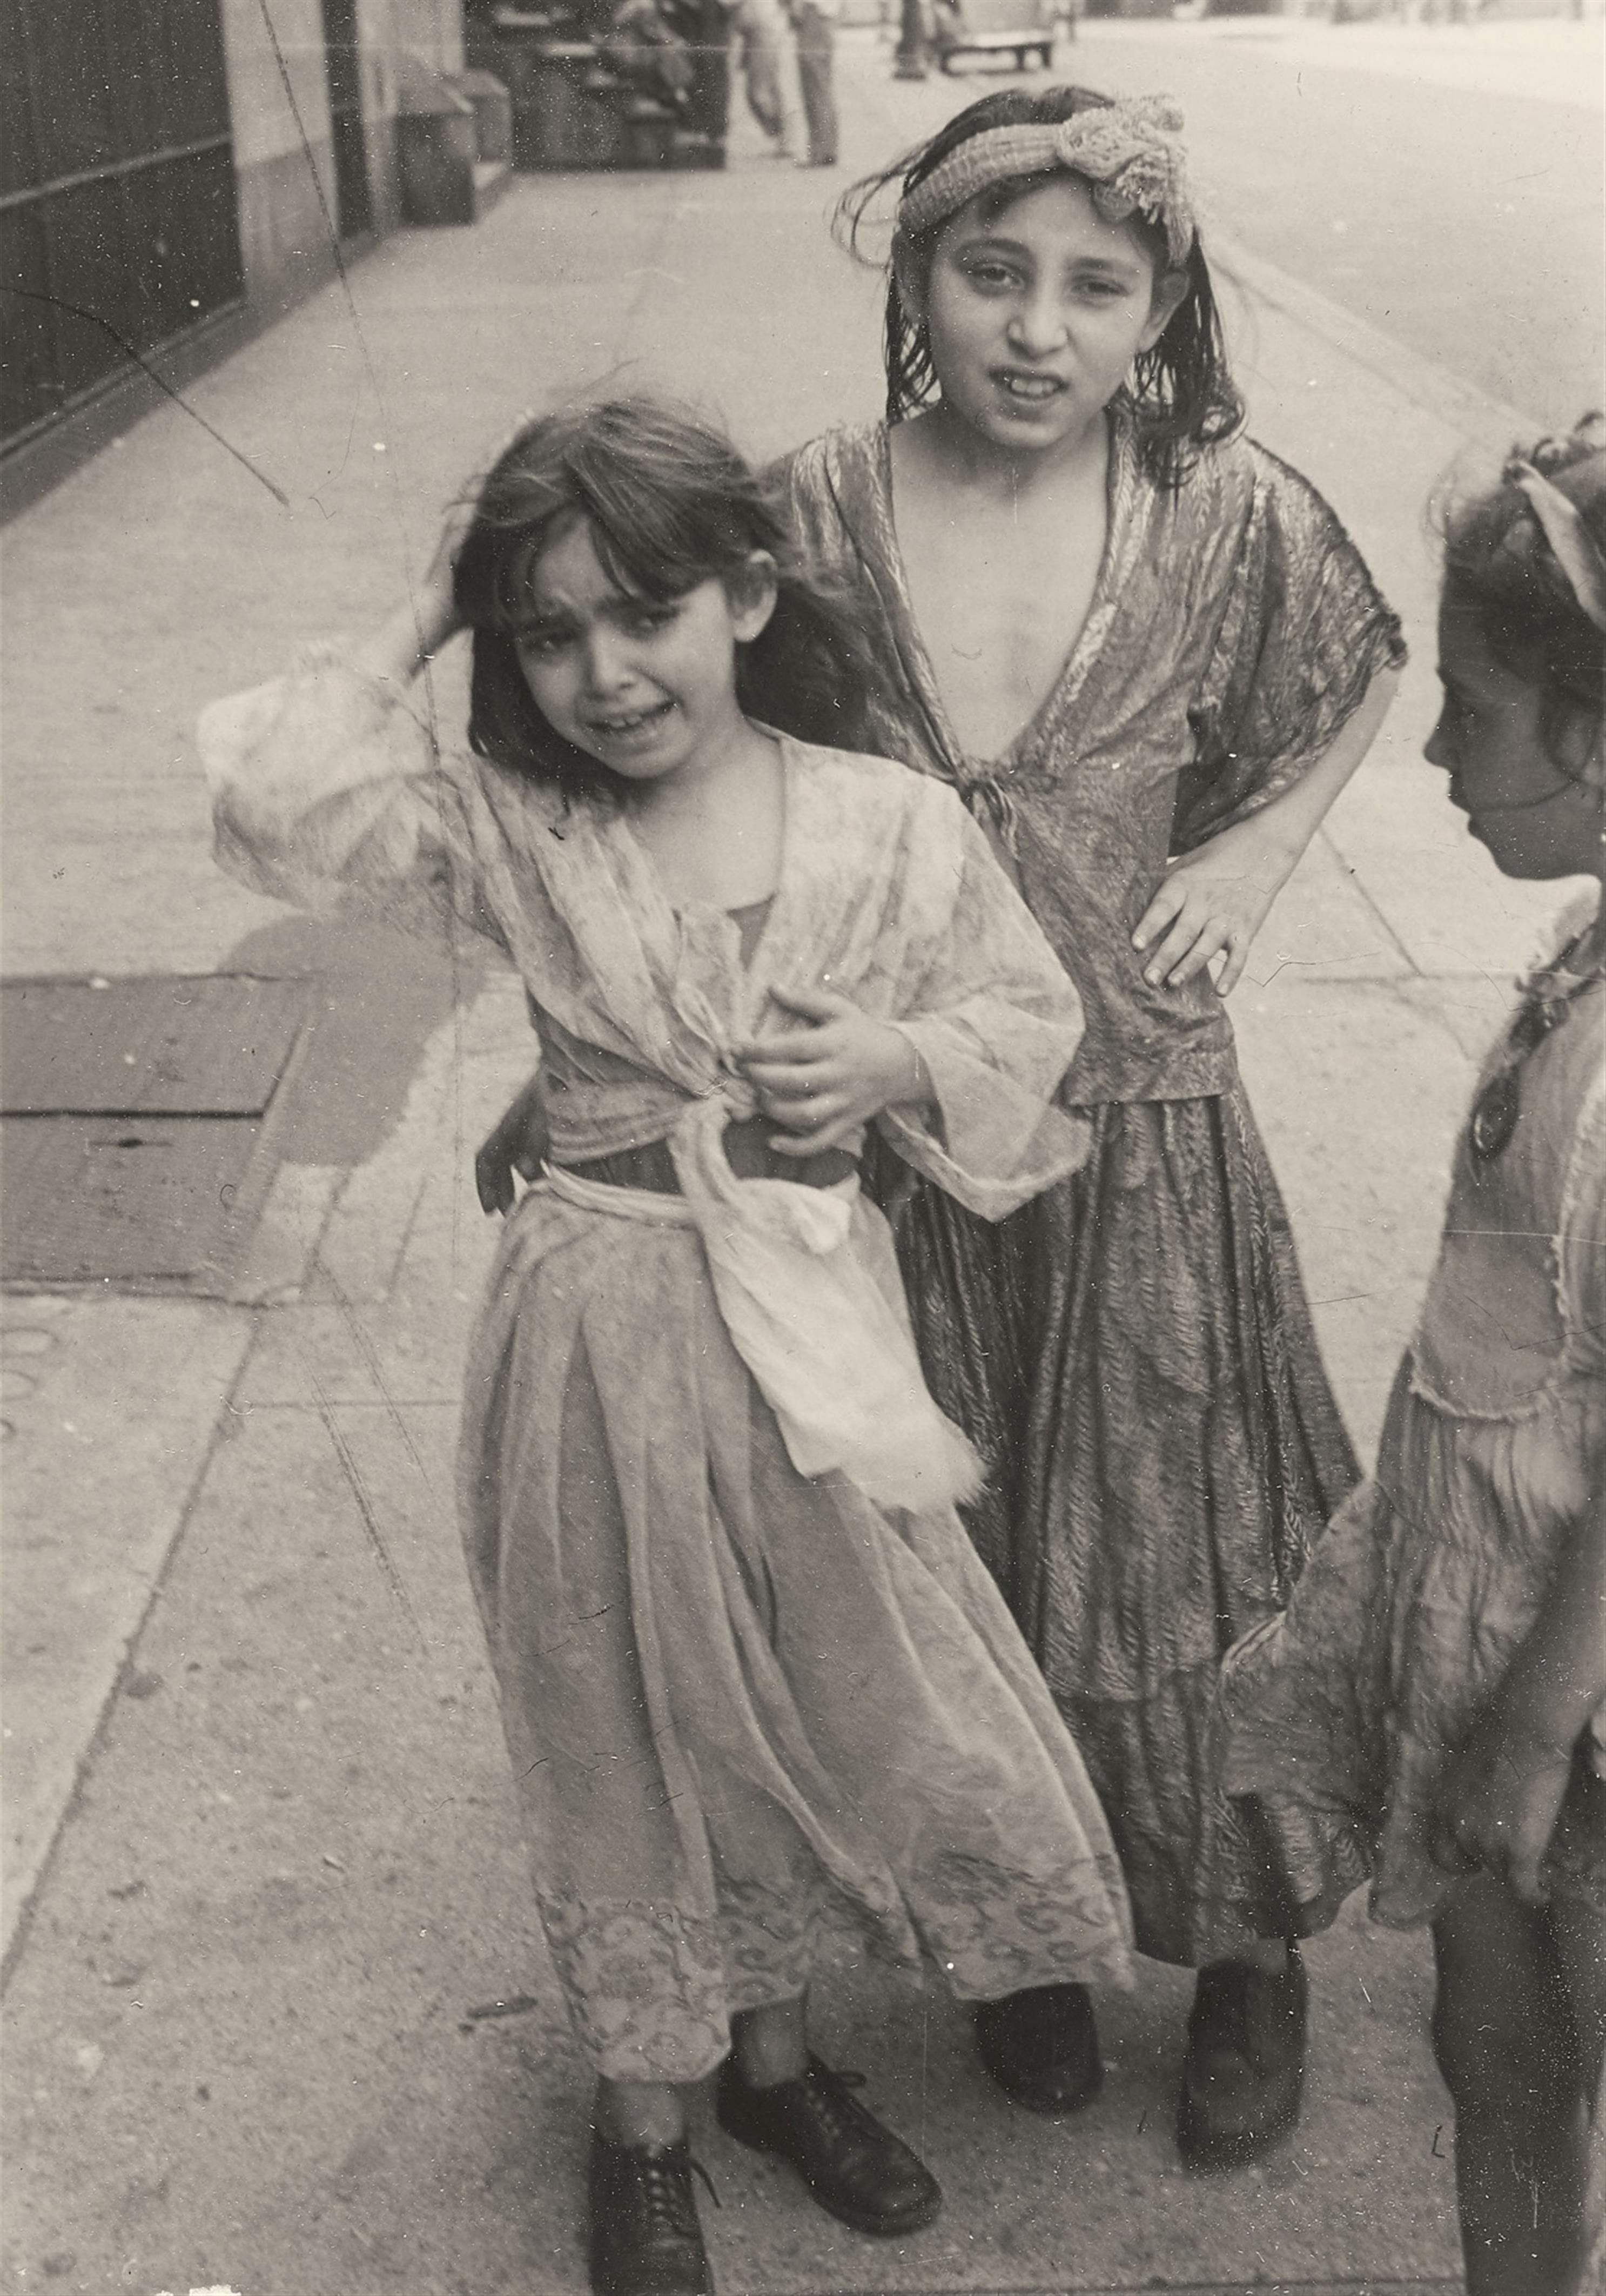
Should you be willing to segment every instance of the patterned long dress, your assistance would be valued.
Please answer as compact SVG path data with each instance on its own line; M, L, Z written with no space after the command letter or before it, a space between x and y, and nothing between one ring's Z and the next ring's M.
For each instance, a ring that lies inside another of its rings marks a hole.
M506 1224L471 1353L462 1448L463 1529L527 1824L542 1923L583 2047L600 2073L619 2079L692 2081L722 2059L736 2011L795 1998L807 1982L821 1922L839 1915L906 1962L930 1955L964 1998L1061 1979L1127 1974L1130 1924L1113 1844L1077 1752L950 1502L974 1460L922 1386L887 1225L847 1177L827 1186L736 1173L727 1145L755 1113L730 1048L777 1020L771 986L823 980L906 1033L931 1073L937 1107L881 1119L900 1155L987 1217L1000 1215L1079 1161L1086 1136L1050 1103L1080 1033L1076 993L955 797L884 760L782 742L786 804L781 882L762 914L674 907L623 813L559 794L432 743L396 692L322 650L282 682L212 707L201 729L224 865L262 890L311 906L353 900L429 930L456 915L497 943L524 978L538 1035L553 1167ZM622 1186L599 1169L658 1151L658 1177Z
M1229 1654L1224 1677L1219 1750L1225 1787L1246 1797L1275 1839L1302 1932L1325 1927L1349 1892L1370 1877L1372 1917L1397 1929L1431 1922L1454 1886L1430 1855L1434 1795L1446 1764L1500 1686L1539 1611L1561 1544L1606 1482L1606 987L1597 978L1520 1069L1519 1120L1506 1146L1488 1162L1472 1154L1470 1125L1458 1144L1441 1249L1416 1332L1397 1372L1374 1476L1357 1490L1324 1536L1285 1616L1259 1628ZM1576 1743L1571 1776L1543 1865L1546 1889L1606 1931L1606 1702ZM1586 2221L1595 2243L1584 2286L1606 2287L1606 2074L1594 2106ZM1486 1078L1511 1057L1504 1040L1491 1049ZM1574 986L1558 967L1547 986Z
M1151 989L1129 940L1168 861L1287 791L1325 752L1381 668L1404 659L1398 626L1332 512L1300 477L1248 440L1208 451L1176 492L1148 480L1126 420L1112 420L1108 539L1088 618L1054 688L1003 757L976 761L957 746L913 612L893 518L889 434L883 426L835 430L783 466L799 538L847 588L886 675L874 745L959 788L1007 849L1021 892L1082 994L1087 1032L1060 1096L1092 1125L1094 1150L1083 1170L995 1228L899 1172L883 1176L927 1381L989 1464L989 1484L969 1524L1087 1761L1118 1844L1143 1952L1184 1964L1232 1948L1245 1904L1274 1909L1284 1887L1211 1785L1207 1742L1220 1656L1233 1639L1282 1607L1312 1538L1354 1484L1357 1466L1319 1360L1289 1224L1238 1076L1230 1023L1209 980Z
M1285 1616L1252 1634L1230 1654L1222 1692L1224 1778L1232 1793L1254 1797L1276 1831L1304 1929L1323 1927L1349 1892L1370 1877L1373 1917L1396 1928L1430 1922L1455 1885L1431 1857L1432 1802L1446 1764L1501 1685L1542 1603L1558 1547L1606 1480L1606 988L1598 979L1577 996L1565 1021L1520 1064L1520 1113L1508 1144L1487 1162L1473 1153L1469 1125L1458 1144L1440 1252L1415 1335L1397 1376L1375 1471L1331 1525ZM1575 1772L1546 1859L1547 1886L1588 1905L1606 1929L1606 1702L1577 1746ZM1491 1050L1486 1077L1510 1058L1504 1040Z

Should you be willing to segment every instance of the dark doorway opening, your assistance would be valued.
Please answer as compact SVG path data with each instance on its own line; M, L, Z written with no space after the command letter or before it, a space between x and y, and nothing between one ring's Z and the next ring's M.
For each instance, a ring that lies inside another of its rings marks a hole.
M362 89L356 0L321 0L330 104L336 194L336 225L341 240L365 234L373 228L373 210L362 105Z

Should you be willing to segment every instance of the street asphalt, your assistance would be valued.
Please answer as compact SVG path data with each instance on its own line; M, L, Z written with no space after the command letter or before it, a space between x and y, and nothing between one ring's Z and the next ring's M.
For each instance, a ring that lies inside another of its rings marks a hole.
M193 390L195 406L286 500L172 407L150 417L7 531L6 974L249 971L315 976L316 1019L266 1219L230 1300L10 1296L4 1300L7 2286L274 2296L569 2296L580 2290L585 2083L538 1939L490 1691L452 1522L452 1447L463 1349L492 1239L472 1200L470 1152L529 1057L520 994L492 958L298 919L215 873L192 727L203 701L272 674L299 638L364 627L423 563L441 506L525 408L605 373L666 383L723 412L755 455L877 410L877 284L830 247L824 215L845 177L774 162L744 124L725 175L521 178L476 229L397 236ZM1234 1004L1247 1077L1293 1212L1328 1362L1365 1449L1433 1253L1449 1148L1477 1054L1559 907L1560 889L1510 886L1468 840L1418 751L1433 711L1431 490L1558 413L1409 328L1394 331L1330 272L1291 260L1285 216L1223 199L1232 320L1257 433L1330 495L1406 619L1414 660L1389 726L1268 922ZM1294 2140L1236 2177L1185 2177L1171 2136L1187 1976L1148 1965L1136 1992L1099 2004L1110 2078L1094 2108L1062 2126L1012 2112L981 2079L963 2019L940 1996L840 1956L815 2004L822 2051L869 2074L871 2101L928 2152L949 2199L933 2233L873 2245L830 2225L780 2173L698 2124L720 2206L703 2205L723 2296L1459 2286L1446 2098L1428 2058L1426 1943L1370 1931L1358 1905L1312 1953L1315 2028L1307 2105ZM1456 102L1513 86L1565 127L1599 24L1453 28ZM840 55L848 171L910 143L971 90L895 83L873 35L848 35ZM1088 27L1061 68L1111 86L1221 73L1225 28ZM1351 27L1346 87L1434 78L1389 31ZM1342 33L1310 26L1275 68L1319 80ZM437 706L461 709L462 662L446 661Z

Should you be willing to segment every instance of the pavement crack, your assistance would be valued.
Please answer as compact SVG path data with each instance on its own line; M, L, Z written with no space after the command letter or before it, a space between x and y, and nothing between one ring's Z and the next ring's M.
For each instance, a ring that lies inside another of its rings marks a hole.
M428 1656L429 1645L401 1577L386 1544L377 1513L354 1456L335 1420L322 1383L313 1375L311 1381L319 1415L350 1488L381 1571L397 1604L407 1620L422 1651Z
M348 1294L326 1265L323 1271L327 1277L353 1346L362 1360L381 1398L385 1412L430 1496L436 1496L427 1468L399 1408L385 1381L378 1355Z

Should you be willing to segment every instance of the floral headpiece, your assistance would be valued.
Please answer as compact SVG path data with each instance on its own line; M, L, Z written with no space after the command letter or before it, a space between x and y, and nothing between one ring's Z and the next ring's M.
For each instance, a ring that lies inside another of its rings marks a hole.
M1187 181L1185 155L1178 139L1184 119L1176 99L1157 94L1091 105L1061 123L1023 123L985 129L959 145L902 199L896 221L900 234L919 234L952 215L988 186L1015 177L1064 169L1086 180L1098 213L1112 224L1127 221L1135 212L1165 230L1169 262L1177 268L1184 264L1195 237L1196 218Z
M1512 466L1507 475L1526 498L1536 521L1559 563L1580 609L1597 629L1606 634L1606 563L1571 496L1525 460Z

